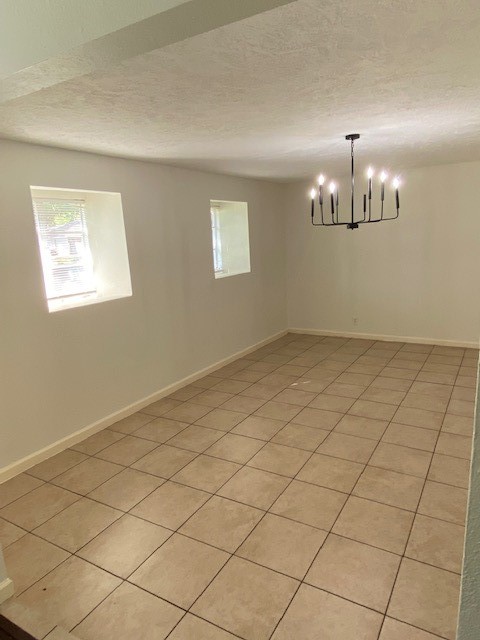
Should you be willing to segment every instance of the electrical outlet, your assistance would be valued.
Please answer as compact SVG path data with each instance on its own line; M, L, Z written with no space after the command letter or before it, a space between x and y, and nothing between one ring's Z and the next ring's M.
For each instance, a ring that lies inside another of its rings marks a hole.
M353 320L353 325L357 325L358 323L358 317L354 317L352 318Z

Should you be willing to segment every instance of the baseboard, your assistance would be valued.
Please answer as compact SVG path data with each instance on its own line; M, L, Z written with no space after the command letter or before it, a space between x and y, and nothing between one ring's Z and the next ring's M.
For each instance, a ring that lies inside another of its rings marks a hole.
M363 333L346 332L327 330L318 330L299 328L291 328L287 331L290 333L350 338L367 339L391 342L417 343L438 346L469 348L479 349L479 342L471 342L419 337L390 335Z
M4 602L14 594L14 586L13 582L9 577L0 582L0 605Z
M239 358L248 354L286 335L289 331L283 330L249 347L235 353L178 381L167 386L158 391L131 404L51 444L36 452L0 469L0 484L39 463L68 448L81 441L87 437L110 426L119 420L129 416L156 401L201 378L214 372Z

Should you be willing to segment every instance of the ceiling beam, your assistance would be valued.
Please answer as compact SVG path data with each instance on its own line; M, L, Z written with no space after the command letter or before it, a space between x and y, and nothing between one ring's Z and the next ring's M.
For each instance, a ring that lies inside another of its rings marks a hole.
M0 103L4 103L78 77L100 71L133 57L153 51L223 26L297 1L291 0L190 0L184 3L74 48L69 51L40 62L0 80Z

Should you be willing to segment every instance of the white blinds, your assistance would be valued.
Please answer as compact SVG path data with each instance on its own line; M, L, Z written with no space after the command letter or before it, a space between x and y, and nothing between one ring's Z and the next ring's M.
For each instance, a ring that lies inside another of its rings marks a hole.
M88 232L85 215L85 201L78 199L62 199L33 197L33 206L37 233L40 249L46 292L48 299L92 293L96 291L91 254L88 237Z

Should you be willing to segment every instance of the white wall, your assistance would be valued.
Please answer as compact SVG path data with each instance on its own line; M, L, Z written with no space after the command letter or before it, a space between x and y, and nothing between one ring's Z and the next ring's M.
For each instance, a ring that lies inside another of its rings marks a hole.
M479 605L480 597L480 409L479 405L480 391L480 369L477 381L477 399L474 428L473 454L470 473L470 483L463 567L462 576L462 587L458 625L457 640L478 640L480 625L480 609Z
M404 174L404 185L401 190L401 211L399 220L372 225L365 225L354 231L344 228L313 228L310 223L310 203L307 193L311 184L296 183L288 186L287 203L287 290L289 327L306 329L410 337L436 341L443 340L478 343L480 332L480 298L478 294L478 279L480 272L480 209L479 204L480 162L414 169ZM343 204L349 207L348 185L342 185L340 193ZM361 208L361 188L358 179L359 212Z
M0 468L42 448L194 372L286 328L283 204L283 185L177 169L151 163L142 163L0 140L1 169L0 174L0 408ZM29 185L121 192L133 289L133 297L49 314L45 303L43 283L30 197ZM252 273L215 281L213 272L209 199L248 201L251 245Z

